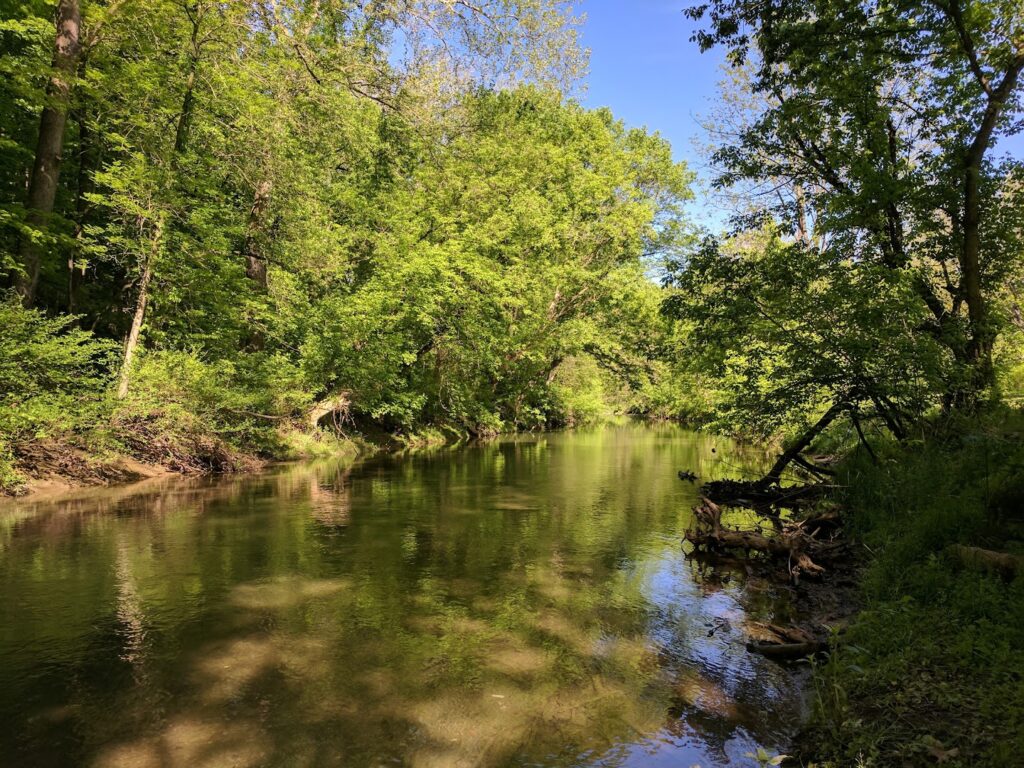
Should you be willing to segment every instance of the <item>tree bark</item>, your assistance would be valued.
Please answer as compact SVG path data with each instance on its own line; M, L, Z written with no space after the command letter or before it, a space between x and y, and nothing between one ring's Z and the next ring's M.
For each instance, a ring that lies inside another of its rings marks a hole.
M189 65L181 111L176 125L174 149L176 155L180 155L186 149L192 117L194 101L194 91L197 77L200 54L199 34L201 21L201 10L198 2L186 11L192 24L190 39L190 52Z
M806 448L839 416L851 406L845 402L835 404L791 446L786 449L766 475L758 481L757 486L764 487L778 483L784 470Z
M270 199L272 184L270 180L262 180L257 184L246 230L244 252L246 262L245 269L247 278L252 281L255 292L262 295L268 291L268 262L265 252L265 218ZM248 329L245 347L253 351L263 350L265 344L265 333L255 316L255 307L246 312Z
M272 182L268 180L262 180L257 184L247 226L245 241L246 276L255 283L254 287L261 292L265 292L268 288L267 275L267 259L263 251L263 245L261 238L265 229L265 216L269 204L272 187Z
M154 263L161 247L164 227L164 219L162 215L155 224L150 249L143 266L132 324L125 344L117 391L117 399L124 399L128 394L131 375L131 368L140 337L148 302L148 289L152 278Z
M59 180L64 134L72 83L80 53L81 14L78 0L59 0L56 13L56 32L52 74L47 87L47 104L42 111L36 153L27 196L27 224L36 229L44 227L52 213ZM20 250L23 271L16 283L16 289L25 307L31 307L35 302L43 250L31 237L21 237Z
M75 233L76 247L68 256L68 312L73 313L77 304L77 293L80 276L75 257L81 252L81 240L91 208L88 197L95 189L93 174L98 164L98 155L96 143L88 123L88 113L86 107L82 105L75 116L78 127L78 165L76 201L75 205L76 219ZM84 57L79 76L84 74Z
M988 314L981 281L981 176L984 157L991 143L992 135L1010 97L1017 85L1024 63L1024 53L1017 56L1005 73L999 85L989 92L988 103L975 136L965 155L963 197L963 241L960 261L964 290L971 330L967 356L976 367L977 375L976 386L983 387L991 383L993 374L991 357L994 335L989 325Z

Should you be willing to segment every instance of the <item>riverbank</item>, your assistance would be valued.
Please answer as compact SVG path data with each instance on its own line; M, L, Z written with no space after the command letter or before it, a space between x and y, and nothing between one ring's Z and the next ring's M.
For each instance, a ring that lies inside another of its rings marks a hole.
M91 450L89 444L95 431L91 430L83 436L68 435L21 442L10 451L5 473L0 473L0 497L35 498L86 488L128 484L162 476L228 475L257 472L275 463L331 458L353 458L383 451L418 450L453 444L470 439L472 435L452 429L428 428L406 434L395 434L370 423L364 423L347 431L304 428L297 423L276 429L274 440L263 439L262 449L233 445L214 432L182 434L170 433L121 434L115 439L109 437Z
M1019 562L1024 553L1024 446L1021 414L1004 412L971 429L935 428L914 442L876 444L877 463L864 451L855 452L841 465L837 500L843 507L848 532L866 559L861 591L862 608L825 664L816 665L812 683L813 715L797 745L802 765L847 766L1006 766L1018 764L1024 754L1024 578L998 563ZM1010 554L1010 560L973 556L964 546Z
M205 435L186 445L157 437L148 441L119 441L94 451L71 439L43 439L21 443L12 451L9 469L0 485L0 497L35 498L85 488L128 484L162 476L253 473L277 462L320 458L354 456L395 447L394 442L367 439L356 435L350 437L326 433L290 431L282 434L276 451L259 453L234 447L212 435Z

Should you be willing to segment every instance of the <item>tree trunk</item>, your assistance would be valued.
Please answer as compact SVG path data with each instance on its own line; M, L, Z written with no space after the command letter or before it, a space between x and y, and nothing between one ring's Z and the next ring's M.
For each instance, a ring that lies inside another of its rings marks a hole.
M980 230L980 159L978 164L969 166L965 171L964 200L963 244L961 258L961 270L971 330L971 335L968 345L968 356L971 362L978 367L977 385L982 387L988 384L991 377L991 344L987 327L987 310L982 292L980 258L981 247Z
M62 146L72 82L81 50L80 39L81 17L78 0L59 0L56 15L56 32L52 74L47 87L47 102L42 112L36 152L27 198L27 224L36 229L44 227L52 213L59 180ZM21 237L20 251L23 273L17 280L16 288L25 307L31 307L35 301L42 256L40 245L28 237Z
M98 164L96 143L89 127L87 110L83 105L75 116L78 126L78 163L76 205L76 225L75 230L76 248L68 255L68 312L73 313L77 304L77 294L80 277L75 257L81 252L81 241L87 219L91 210L91 206L87 198L94 190L93 174ZM84 63L79 75L84 74Z
M164 225L164 219L161 215L155 226L151 243L150 251L144 263L131 327L125 345L119 379L117 394L117 399L123 399L128 395L131 373L131 368L140 337L148 302L148 289L152 278L154 262L161 248Z
M267 274L267 260L263 250L262 236L265 228L265 214L270 201L272 184L268 179L258 182L254 195L254 201L250 211L245 240L246 276L253 281L255 288L262 293L268 289Z
M1020 54L1010 65L998 86L990 91L987 106L976 134L966 153L964 165L963 207L963 240L960 261L965 300L967 305L971 331L967 352L970 362L974 364L976 372L975 387L982 388L992 383L993 372L991 356L995 334L989 324L988 314L981 281L981 176L984 157L990 145L993 133L1016 87L1021 72L1024 68L1024 54Z
M190 52L189 65L181 111L176 125L174 149L176 155L183 153L186 147L191 123L194 101L194 92L197 76L200 53L199 34L202 13L198 2L187 10L192 26L190 38Z
M265 218L270 199L272 184L269 180L262 180L257 184L246 230L244 249L246 264L245 269L247 278L253 282L253 287L257 294L262 295L266 293L268 288L268 265L265 252ZM249 327L245 345L249 350L256 351L262 350L265 345L264 329L260 326L253 307L246 314Z
M784 451L768 473L758 481L757 485L763 487L778 483L784 470L806 448L812 443L822 431L826 428L842 413L850 408L849 403L838 403L833 406L792 445Z
M193 60L186 82L186 88L181 111L176 128L174 149L176 154L180 155L185 150L188 136L194 99L194 88L196 76L196 62Z

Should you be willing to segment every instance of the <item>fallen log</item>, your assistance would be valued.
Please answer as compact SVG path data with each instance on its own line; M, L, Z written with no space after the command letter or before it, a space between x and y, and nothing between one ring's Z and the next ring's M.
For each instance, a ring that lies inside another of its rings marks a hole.
M814 562L807 551L812 550L826 551L831 545L815 540L794 526L772 538L750 530L731 530L723 527L721 521L722 509L710 499L702 498L702 504L693 509L699 528L685 532L684 540L699 548L709 551L716 551L724 549L738 549L761 552L776 557L784 556L788 558L787 568L795 584L802 575L815 579L825 573L825 568Z
M769 658L782 661L795 660L829 651L828 642L822 641L799 642L793 643L775 643L751 641L746 644L746 648L750 652L759 654Z
M947 554L964 566L996 574L1010 581L1024 570L1024 558L1008 553L999 552L972 546L960 545L951 545L945 549Z
M785 627L774 624L767 624L766 627L769 631L787 643L806 643L815 642L816 638L802 628L793 626Z

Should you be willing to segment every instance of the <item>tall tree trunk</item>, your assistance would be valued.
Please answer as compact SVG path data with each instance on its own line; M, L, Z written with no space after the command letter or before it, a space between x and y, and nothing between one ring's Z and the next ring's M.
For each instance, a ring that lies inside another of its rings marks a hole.
M132 364L139 342L148 304L149 286L153 276L154 264L161 248L166 218L164 214L160 214L155 222L149 251L143 265L132 324L125 344L117 391L117 399L125 399L129 390ZM201 5L197 2L185 10L192 24L190 39L190 59L182 105L175 132L174 163L186 148L194 101L194 89L197 75L200 49L199 34L202 15Z
M81 14L78 0L59 0L56 13L56 32L52 74L47 87L47 102L42 112L36 152L27 198L27 224L36 229L44 227L52 213L59 180L62 146L72 82L80 53ZM19 246L23 272L17 280L16 288L25 307L34 305L41 264L42 252L40 246L29 237L23 237Z
M980 162L968 165L965 172L964 195L964 222L963 243L960 263L963 280L964 295L968 310L971 333L967 348L969 360L978 367L977 386L985 386L991 377L991 341L989 337L987 311L982 290L980 257L981 249L980 226L980 177L981 171Z
M970 337L967 350L969 358L976 368L976 388L982 388L992 383L993 371L991 357L995 334L990 326L981 280L981 177L984 159L996 127L1024 69L1024 52L1020 52L1006 71L1000 83L988 91L988 102L974 138L965 155L963 185L963 240L960 261L964 290L970 324Z
M176 128L174 150L179 156L186 148L192 116L194 101L194 93L197 76L200 53L199 34L202 15L200 5L197 1L187 12L192 24L190 39L190 53L188 73L186 79L183 101Z
M136 306L131 327L125 344L117 391L117 399L124 399L128 394L131 375L131 368L140 337L148 302L149 288L153 273L154 263L161 247L164 227L164 217L160 216L155 224L149 252L144 263L136 301Z
M265 233L265 216L270 200L272 185L270 180L262 180L257 184L247 226L245 240L246 276L253 281L255 288L262 293L268 289L267 274L268 269L266 256L263 251L263 237Z
M83 105L76 114L76 121L78 125L78 164L76 202L76 225L75 230L76 248L68 255L68 312L73 313L77 303L77 294L79 279L79 272L77 268L76 257L81 251L81 241L87 219L91 209L88 197L94 190L93 173L98 163L96 144L88 124L88 113ZM84 75L84 66L80 73Z
M806 209L806 200L803 188L801 184L795 184L793 189L796 207L797 227L796 238L798 242L809 246L811 243L811 235L808 223Z
M268 291L268 262L264 251L265 245L266 215L270 200L272 185L271 180L263 180L257 183L246 229L244 252L246 262L245 269L247 278L252 281L255 292L261 296ZM246 341L246 347L251 350L262 350L265 344L264 331L251 309L247 318L249 328Z

